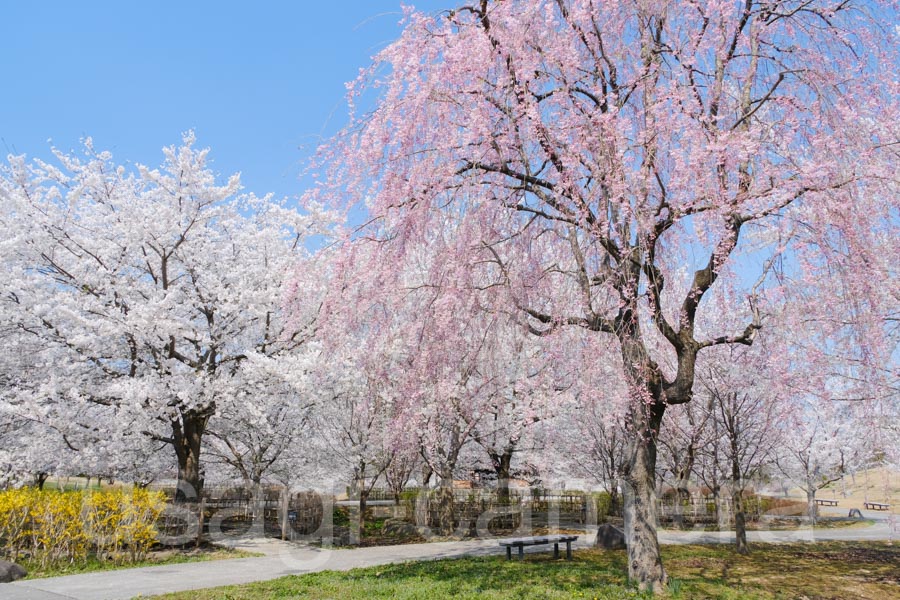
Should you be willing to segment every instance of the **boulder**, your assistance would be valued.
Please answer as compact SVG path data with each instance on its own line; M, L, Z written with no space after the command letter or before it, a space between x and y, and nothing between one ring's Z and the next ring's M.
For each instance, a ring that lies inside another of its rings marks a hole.
M27 571L21 566L11 562L0 560L0 583L9 583L23 578L27 575Z
M418 535L418 530L415 524L399 519L388 519L384 522L383 531L386 535L410 537Z
M595 547L609 550L626 549L626 544L624 532L620 529L610 524L603 524L598 528L597 537L595 543Z

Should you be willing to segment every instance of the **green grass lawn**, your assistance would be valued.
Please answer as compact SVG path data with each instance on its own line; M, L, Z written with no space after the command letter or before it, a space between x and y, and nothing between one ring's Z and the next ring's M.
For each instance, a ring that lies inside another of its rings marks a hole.
M28 571L27 579L35 579L91 572L193 562L261 556L261 554L234 549L211 546L198 550L151 552L145 560L134 563L127 563L121 564L110 561L102 561L91 555L86 563L43 568L26 560L18 562Z
M507 561L501 556L419 562L352 570L348 572L324 572L251 584L172 594L160 597L169 600L230 600L388 598L404 600L445 598L464 599L536 599L579 598L617 599L646 597L627 585L625 580L626 558L624 551L576 550L574 561L553 560L548 552L529 556L523 561ZM664 558L671 580L668 597L698 599L782 599L793 598L846 600L856 598L883 600L900 597L900 547L882 543L830 542L816 544L754 545L751 556L739 556L727 546L668 546L663 549Z

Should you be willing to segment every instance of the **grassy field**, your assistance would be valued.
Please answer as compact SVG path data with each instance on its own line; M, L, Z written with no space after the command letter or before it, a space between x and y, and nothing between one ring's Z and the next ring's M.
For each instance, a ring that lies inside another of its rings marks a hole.
M151 552L145 560L134 563L119 564L109 561L101 561L94 557L89 558L86 564L72 565L42 569L39 565L30 563L26 560L18 562L28 571L27 579L35 579L91 572L193 562L261 556L261 554L214 546L207 546L202 548L186 551L177 550L157 551Z
M645 597L625 583L626 557L624 551L613 552L577 550L573 562L555 561L546 553L529 556L523 561L506 561L504 557L484 557L400 564L339 572L324 572L240 586L233 586L161 596L167 600L229 600L390 598L403 600L444 598L465 599L530 599L583 598L616 599ZM671 580L667 597L693 599L766 599L847 600L855 598L881 600L897 598L900 587L900 547L877 543L820 543L805 545L755 545L751 556L739 556L726 546L665 546L663 554Z
M877 468L845 476L843 481L838 481L831 484L817 493L817 498L836 499L840 503L838 508L820 507L820 514L840 514L845 516L850 508L864 509L863 504L865 500L892 504L896 508L900 500L900 473L883 468ZM792 489L790 495L805 501L804 493L798 489Z

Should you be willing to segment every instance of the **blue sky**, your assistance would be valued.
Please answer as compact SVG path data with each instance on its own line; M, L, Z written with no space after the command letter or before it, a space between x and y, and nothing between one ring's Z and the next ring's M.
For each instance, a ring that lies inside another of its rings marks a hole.
M0 14L0 52L4 83L0 98L0 155L24 153L32 157L50 158L50 143L64 150L76 149L82 136L92 136L97 148L112 151L117 162L139 162L154 166L162 161L161 147L180 142L181 131L195 129L200 145L212 147L213 168L224 176L240 170L247 191L297 197L305 188L298 176L322 136L332 135L346 123L345 82L354 78L370 57L400 34L401 0L359 0L272 2L173 2L82 1L4 2ZM434 12L456 4L448 0L404 0L419 9Z

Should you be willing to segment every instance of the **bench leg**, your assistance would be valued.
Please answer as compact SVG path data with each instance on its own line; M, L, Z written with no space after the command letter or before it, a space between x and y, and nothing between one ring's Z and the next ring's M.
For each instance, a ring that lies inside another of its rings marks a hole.
M521 561L524 557L524 547L525 546L521 545L518 548L518 552L519 558Z
M506 554L507 560L511 560L512 556L511 555L511 548L512 547L508 546L506 548Z
M566 542L566 560L572 560L572 558L571 541L567 541L569 542Z
M559 557L559 543L554 543L554 559L558 559Z

